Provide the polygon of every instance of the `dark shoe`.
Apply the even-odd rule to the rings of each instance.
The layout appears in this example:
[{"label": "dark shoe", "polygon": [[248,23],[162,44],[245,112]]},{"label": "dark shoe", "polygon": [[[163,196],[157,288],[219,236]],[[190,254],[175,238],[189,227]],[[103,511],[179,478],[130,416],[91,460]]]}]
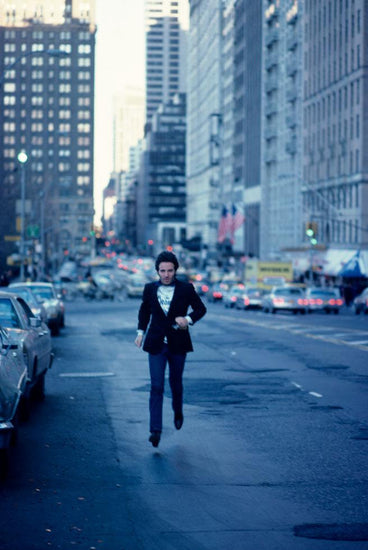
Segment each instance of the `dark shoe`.
[{"label": "dark shoe", "polygon": [[174,424],[176,429],[179,430],[180,430],[183,424],[184,419],[182,414],[176,414],[174,418]]},{"label": "dark shoe", "polygon": [[152,432],[149,438],[149,441],[152,443],[153,447],[158,447],[160,440],[160,432]]}]

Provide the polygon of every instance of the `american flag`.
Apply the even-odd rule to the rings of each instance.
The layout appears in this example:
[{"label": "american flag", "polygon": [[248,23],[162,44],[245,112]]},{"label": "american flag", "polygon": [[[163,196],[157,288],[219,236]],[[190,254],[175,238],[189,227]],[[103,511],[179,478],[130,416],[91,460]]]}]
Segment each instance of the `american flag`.
[{"label": "american flag", "polygon": [[222,213],[218,229],[218,242],[220,243],[224,241],[231,232],[232,230],[232,218],[231,214],[228,209],[224,206],[222,210]]},{"label": "american flag", "polygon": [[245,216],[238,210],[234,204],[232,206],[232,232],[234,233],[237,229],[241,227],[245,220]]},{"label": "american flag", "polygon": [[237,209],[235,205],[233,203],[232,208],[231,224],[230,229],[230,240],[232,244],[234,244],[235,238],[235,231],[241,227],[245,220],[245,216],[238,210]]}]

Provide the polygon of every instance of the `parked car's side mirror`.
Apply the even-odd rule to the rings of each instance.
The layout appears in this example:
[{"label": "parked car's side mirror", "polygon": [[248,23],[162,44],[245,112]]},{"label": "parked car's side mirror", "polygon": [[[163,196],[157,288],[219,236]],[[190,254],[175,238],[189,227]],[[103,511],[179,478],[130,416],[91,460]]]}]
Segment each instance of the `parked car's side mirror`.
[{"label": "parked car's side mirror", "polygon": [[30,320],[30,326],[33,328],[39,328],[41,325],[41,319],[38,317],[31,317]]}]

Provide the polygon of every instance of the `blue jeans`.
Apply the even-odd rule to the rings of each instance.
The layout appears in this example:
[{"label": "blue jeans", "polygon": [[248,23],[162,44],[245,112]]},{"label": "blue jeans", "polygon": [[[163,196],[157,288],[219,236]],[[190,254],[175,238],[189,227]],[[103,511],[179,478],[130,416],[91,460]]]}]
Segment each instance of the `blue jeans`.
[{"label": "blue jeans", "polygon": [[162,432],[162,421],[163,401],[165,374],[166,363],[169,363],[169,380],[172,396],[172,407],[175,415],[182,415],[183,397],[183,389],[182,378],[186,356],[186,354],[174,354],[169,351],[167,344],[164,344],[162,350],[159,354],[149,354],[149,365],[151,381],[151,386],[149,403],[150,417],[150,431]]}]

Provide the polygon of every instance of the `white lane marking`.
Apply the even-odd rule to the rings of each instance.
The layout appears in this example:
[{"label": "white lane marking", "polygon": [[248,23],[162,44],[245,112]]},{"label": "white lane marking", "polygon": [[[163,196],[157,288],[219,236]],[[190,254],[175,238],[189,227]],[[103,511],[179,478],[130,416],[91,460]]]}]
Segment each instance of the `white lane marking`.
[{"label": "white lane marking", "polygon": [[[287,330],[291,332],[300,325],[294,326],[289,323],[284,323],[280,325],[274,325],[269,321],[258,321],[246,319],[228,317],[220,314],[212,317],[218,320],[224,320],[228,322],[240,323],[263,328],[277,330]],[[313,334],[313,330],[317,330],[311,327],[309,333],[305,332],[303,334],[306,338],[310,338],[331,343],[338,345],[345,345],[368,352],[368,347],[367,345],[341,340],[325,335],[319,334],[324,331],[322,326],[320,330],[319,328],[317,334]],[[354,329],[346,329],[350,336],[356,333]],[[333,332],[334,328],[330,327],[327,332]],[[207,317],[211,317],[210,313]],[[361,330],[357,333],[360,334]]]},{"label": "white lane marking", "polygon": [[296,383],[297,382],[291,382],[293,386],[294,386],[299,389],[302,389],[302,386],[301,385]]},{"label": "white lane marking", "polygon": [[368,340],[363,340],[361,341],[351,341],[350,344],[355,345],[366,345],[368,344]]},{"label": "white lane marking", "polygon": [[323,395],[316,392],[309,392],[309,394],[315,397],[321,398],[322,396],[323,398]]},{"label": "white lane marking", "polygon": [[115,373],[109,372],[72,372],[70,373],[61,373],[60,372],[59,377],[72,378],[89,378],[102,377],[106,377],[115,376]]}]

